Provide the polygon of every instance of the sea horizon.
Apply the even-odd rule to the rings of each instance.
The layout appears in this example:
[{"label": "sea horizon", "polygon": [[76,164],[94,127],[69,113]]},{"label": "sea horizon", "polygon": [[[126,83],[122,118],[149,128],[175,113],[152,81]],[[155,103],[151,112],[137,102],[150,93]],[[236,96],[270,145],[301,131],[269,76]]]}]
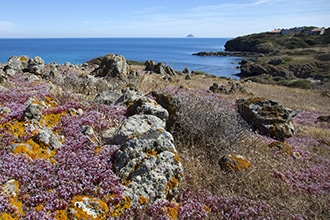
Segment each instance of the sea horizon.
[{"label": "sea horizon", "polygon": [[192,71],[202,71],[212,75],[237,78],[238,69],[236,68],[242,57],[202,57],[191,55],[194,53],[204,51],[211,52],[224,51],[224,43],[231,38],[187,37],[92,37],[73,37],[71,38],[0,38],[0,63],[6,63],[9,57],[24,55],[31,57],[39,56],[47,63],[54,62],[60,64],[67,62],[74,64],[81,64],[94,58],[108,54],[116,54],[123,55],[126,60],[133,60],[143,62],[150,60],[157,62],[161,62],[172,67],[177,71],[181,71],[185,68],[189,68]]}]

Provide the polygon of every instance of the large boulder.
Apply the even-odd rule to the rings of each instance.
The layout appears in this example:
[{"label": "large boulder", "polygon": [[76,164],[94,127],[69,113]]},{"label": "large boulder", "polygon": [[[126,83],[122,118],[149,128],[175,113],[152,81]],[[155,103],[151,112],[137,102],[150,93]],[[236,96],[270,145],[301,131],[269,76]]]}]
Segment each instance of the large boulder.
[{"label": "large boulder", "polygon": [[131,199],[133,204],[141,204],[141,201],[145,201],[152,202],[160,200],[172,200],[178,194],[178,185],[183,176],[183,168],[174,145],[172,135],[165,130],[165,122],[154,115],[142,115],[134,115],[130,117],[119,127],[112,141],[116,144],[120,144],[121,146],[117,153],[114,165],[114,170],[118,176],[122,178],[125,185],[125,195]]},{"label": "large boulder", "polygon": [[13,56],[9,58],[7,62],[7,66],[6,68],[14,70],[19,72],[23,72],[28,71],[29,67],[29,57],[24,55],[20,56]]},{"label": "large boulder", "polygon": [[257,97],[255,98],[245,99],[241,99],[237,100],[237,106],[239,112],[246,121],[254,126],[258,130],[262,133],[266,135],[276,139],[280,141],[284,141],[285,139],[294,135],[294,126],[292,121],[294,116],[299,112],[287,108],[276,102],[262,98]]},{"label": "large boulder", "polygon": [[99,67],[92,72],[93,75],[94,73],[96,77],[107,77],[115,78],[126,79],[129,69],[129,65],[128,65],[124,56],[113,54],[108,54],[104,56],[102,61]]},{"label": "large boulder", "polygon": [[13,56],[9,58],[7,63],[6,70],[13,70],[17,72],[29,72],[37,75],[41,75],[44,73],[45,65],[44,60],[38,56],[37,56],[33,58],[29,58],[28,56],[23,55],[21,56]]}]

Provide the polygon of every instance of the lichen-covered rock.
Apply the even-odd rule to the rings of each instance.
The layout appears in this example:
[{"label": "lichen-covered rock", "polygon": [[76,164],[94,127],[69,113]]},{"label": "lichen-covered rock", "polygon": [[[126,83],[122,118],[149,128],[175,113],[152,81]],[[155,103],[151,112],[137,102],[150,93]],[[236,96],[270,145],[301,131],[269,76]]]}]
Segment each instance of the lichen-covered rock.
[{"label": "lichen-covered rock", "polygon": [[154,115],[163,120],[166,120],[169,116],[169,114],[167,110],[160,105],[154,100],[146,97],[142,97],[137,100],[136,100],[129,106],[127,110],[127,114],[130,116],[137,114],[147,114]]},{"label": "lichen-covered rock", "polygon": [[7,64],[6,69],[9,70],[13,70],[17,72],[29,72],[38,75],[42,75],[44,72],[45,64],[43,59],[38,56],[37,56],[33,58],[29,58],[28,56],[23,55],[21,56],[13,56],[9,58]]},{"label": "lichen-covered rock", "polygon": [[258,98],[242,99],[237,100],[238,111],[246,121],[253,125],[254,127],[262,133],[276,139],[280,141],[284,141],[285,139],[294,135],[294,126],[292,121],[294,116],[299,112],[285,107],[278,103],[264,98],[260,98],[256,97]]},{"label": "lichen-covered rock", "polygon": [[226,171],[238,171],[249,168],[251,164],[250,163],[244,156],[236,154],[231,154],[224,156],[220,159],[219,164],[222,169]]},{"label": "lichen-covered rock", "polygon": [[144,97],[144,95],[138,91],[132,88],[128,87],[127,87],[122,90],[122,92],[123,94],[116,100],[114,104],[117,105],[124,105],[128,106],[134,102],[134,101],[143,97]]},{"label": "lichen-covered rock", "polygon": [[33,58],[30,58],[28,64],[28,69],[30,73],[33,73],[37,75],[42,75],[44,71],[45,66],[44,61],[43,59],[38,56],[37,56]]},{"label": "lichen-covered rock", "polygon": [[121,79],[126,79],[129,69],[129,67],[124,56],[112,54],[108,54],[104,56],[102,61],[99,67],[92,72],[93,75],[94,73],[96,77],[110,77],[115,78],[117,77]]},{"label": "lichen-covered rock", "polygon": [[23,116],[24,118],[32,120],[33,119],[38,121],[40,120],[42,116],[41,107],[39,104],[29,103],[31,104],[28,104]]},{"label": "lichen-covered rock", "polygon": [[13,56],[9,58],[7,62],[7,67],[5,67],[19,72],[23,72],[28,71],[29,67],[29,57],[24,55],[20,56]]},{"label": "lichen-covered rock", "polygon": [[293,156],[293,151],[291,146],[284,142],[278,141],[274,141],[276,142],[273,142],[268,145],[269,147],[278,151],[283,154],[287,154],[288,155]]},{"label": "lichen-covered rock", "polygon": [[110,210],[109,209],[108,205],[103,201],[97,198],[94,198],[86,196],[75,196],[71,201],[70,205],[67,212],[68,214],[68,219],[76,220],[81,219],[107,219]]},{"label": "lichen-covered rock", "polygon": [[114,142],[121,145],[120,149],[117,153],[114,169],[118,176],[120,176],[126,184],[126,195],[136,204],[140,203],[141,199],[151,202],[161,199],[166,199],[170,200],[176,196],[178,192],[178,185],[183,176],[183,168],[174,145],[172,135],[165,130],[165,122],[157,117],[152,115],[133,115],[127,119],[118,130],[114,138]]},{"label": "lichen-covered rock", "polygon": [[175,97],[174,98],[171,94],[161,93],[154,91],[150,93],[156,100],[158,104],[159,104],[167,110],[169,114],[168,120],[166,122],[166,129],[170,131],[171,131],[174,125],[177,120],[179,112],[179,110],[181,107],[181,103],[179,99]]}]

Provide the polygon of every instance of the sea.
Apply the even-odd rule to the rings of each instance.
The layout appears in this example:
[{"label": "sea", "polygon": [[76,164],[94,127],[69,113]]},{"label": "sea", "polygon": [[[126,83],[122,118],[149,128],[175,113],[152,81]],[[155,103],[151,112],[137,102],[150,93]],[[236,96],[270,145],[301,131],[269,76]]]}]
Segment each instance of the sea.
[{"label": "sea", "polygon": [[0,39],[0,63],[6,63],[9,57],[13,56],[26,55],[30,57],[40,56],[46,63],[56,62],[58,64],[63,64],[67,62],[74,64],[81,64],[91,59],[108,54],[116,54],[123,55],[128,60],[133,60],[143,62],[147,60],[152,60],[163,63],[170,66],[177,71],[182,71],[185,67],[193,71],[202,71],[213,75],[234,78],[238,78],[235,74],[239,73],[238,64],[242,59],[242,57],[217,57],[207,56],[202,57],[191,54],[204,51],[211,52],[223,51],[225,43],[231,38],[199,38],[195,37],[193,38],[50,38],[42,39],[38,38],[34,39]]}]

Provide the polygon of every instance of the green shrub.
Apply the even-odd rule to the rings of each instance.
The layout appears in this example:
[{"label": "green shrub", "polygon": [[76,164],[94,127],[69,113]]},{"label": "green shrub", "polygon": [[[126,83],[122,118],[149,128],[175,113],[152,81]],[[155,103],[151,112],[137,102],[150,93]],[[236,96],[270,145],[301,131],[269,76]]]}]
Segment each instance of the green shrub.
[{"label": "green shrub", "polygon": [[285,60],[283,61],[287,63],[293,61],[293,58],[291,57],[284,57],[283,59]]},{"label": "green shrub", "polygon": [[299,79],[297,80],[293,80],[284,82],[284,85],[290,87],[294,88],[309,89],[314,89],[314,86],[310,80],[303,79]]}]

